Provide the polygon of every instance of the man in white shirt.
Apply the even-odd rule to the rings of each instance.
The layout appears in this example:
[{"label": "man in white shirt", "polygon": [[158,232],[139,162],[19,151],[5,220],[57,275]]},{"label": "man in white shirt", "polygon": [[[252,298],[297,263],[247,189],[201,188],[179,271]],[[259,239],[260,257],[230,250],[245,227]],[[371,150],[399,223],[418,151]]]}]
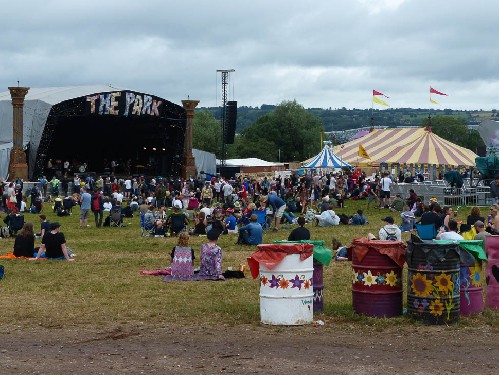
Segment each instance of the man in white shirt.
[{"label": "man in white shirt", "polygon": [[334,173],[330,175],[329,188],[329,192],[330,194],[334,194],[336,189],[336,173]]},{"label": "man in white shirt", "polygon": [[387,209],[390,205],[390,188],[392,184],[392,180],[389,177],[389,175],[386,171],[383,178],[380,181],[380,208],[382,204]]},{"label": "man in white shirt", "polygon": [[116,205],[121,205],[123,200],[123,194],[121,192],[117,191],[113,193],[113,196],[116,201]]},{"label": "man in white shirt", "polygon": [[233,189],[232,185],[228,182],[227,182],[223,185],[223,189],[224,201],[229,204],[232,202],[232,197]]},{"label": "man in white shirt", "polygon": [[457,233],[458,227],[458,223],[454,220],[450,219],[448,223],[448,227],[449,231],[447,232],[446,233],[444,227],[441,227],[438,234],[437,233],[436,239],[445,240],[462,240],[464,239],[461,235]]},{"label": "man in white shirt", "polygon": [[129,199],[132,191],[132,184],[131,177],[128,177],[125,181],[125,197]]}]

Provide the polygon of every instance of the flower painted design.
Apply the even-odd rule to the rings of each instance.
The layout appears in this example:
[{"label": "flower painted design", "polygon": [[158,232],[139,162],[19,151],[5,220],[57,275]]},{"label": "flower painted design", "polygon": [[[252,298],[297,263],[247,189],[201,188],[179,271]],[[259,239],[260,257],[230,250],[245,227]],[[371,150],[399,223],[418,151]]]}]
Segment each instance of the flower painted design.
[{"label": "flower painted design", "polygon": [[467,279],[470,274],[470,271],[468,267],[461,267],[460,269],[460,273],[459,277],[460,281],[460,285],[466,284]]},{"label": "flower painted design", "polygon": [[274,275],[272,275],[272,279],[270,281],[270,288],[279,288],[279,285],[281,278],[276,278],[276,276]]},{"label": "flower painted design", "polygon": [[377,281],[379,285],[380,285],[384,284],[385,280],[385,279],[383,275],[378,275],[377,277]]},{"label": "flower painted design", "polygon": [[431,280],[426,280],[426,275],[423,275],[419,272],[414,275],[411,276],[411,288],[415,295],[421,297],[429,296],[431,294],[432,288],[432,284]]},{"label": "flower painted design", "polygon": [[385,274],[385,281],[388,285],[393,287],[397,286],[398,282],[398,280],[397,276],[394,272],[392,269],[390,273]]},{"label": "flower painted design", "polygon": [[262,276],[260,280],[261,280],[261,284],[265,286],[265,284],[266,286],[268,282],[268,278],[266,276]]},{"label": "flower painted design", "polygon": [[311,282],[310,280],[305,280],[303,284],[304,289],[308,289],[310,288],[312,283]]},{"label": "flower painted design", "polygon": [[435,317],[440,316],[441,316],[444,310],[444,306],[439,299],[435,299],[437,300],[432,301],[429,308],[430,310],[430,314],[434,315]]},{"label": "flower painted design", "polygon": [[279,286],[283,289],[287,289],[289,285],[289,281],[283,278],[281,278],[279,282]]},{"label": "flower painted design", "polygon": [[415,299],[413,303],[415,308],[416,308],[419,313],[423,313],[424,311],[430,304],[427,300],[428,299],[418,300],[420,299]]},{"label": "flower painted design", "polygon": [[358,275],[358,281],[361,282],[362,282],[364,278],[363,274],[359,272]]},{"label": "flower painted design", "polygon": [[355,284],[358,280],[358,273],[354,270],[352,270],[352,283]]},{"label": "flower painted design", "polygon": [[291,287],[294,288],[299,288],[297,289],[301,290],[302,285],[304,282],[304,280],[301,280],[297,274],[294,279],[289,280],[291,283]]},{"label": "flower painted design", "polygon": [[481,267],[476,265],[473,267],[469,267],[470,275],[471,282],[473,286],[478,287],[482,286],[481,275]]},{"label": "flower painted design", "polygon": [[449,274],[444,274],[443,271],[440,275],[434,276],[435,284],[435,285],[438,289],[439,292],[446,293],[452,292],[454,284],[451,279],[451,275]]},{"label": "flower painted design", "polygon": [[363,273],[363,279],[364,285],[369,286],[375,285],[377,284],[376,279],[377,281],[377,276],[372,275],[371,270],[367,270],[369,271],[367,273]]}]

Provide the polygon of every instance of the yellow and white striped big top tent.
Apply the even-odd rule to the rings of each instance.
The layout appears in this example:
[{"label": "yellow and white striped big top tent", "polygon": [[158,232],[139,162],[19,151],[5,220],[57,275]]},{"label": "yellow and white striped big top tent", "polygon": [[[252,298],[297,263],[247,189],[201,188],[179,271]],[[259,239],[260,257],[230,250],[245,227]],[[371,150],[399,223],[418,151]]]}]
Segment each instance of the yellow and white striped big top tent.
[{"label": "yellow and white striped big top tent", "polygon": [[[388,128],[384,129],[374,129],[367,134],[359,138],[335,147],[333,151],[344,161],[354,166],[374,166],[380,163],[407,165],[416,164],[463,166],[475,166],[475,159],[477,155],[472,151],[446,140],[431,132],[430,128]],[[358,153],[360,144],[370,158],[368,159],[359,157]]]}]

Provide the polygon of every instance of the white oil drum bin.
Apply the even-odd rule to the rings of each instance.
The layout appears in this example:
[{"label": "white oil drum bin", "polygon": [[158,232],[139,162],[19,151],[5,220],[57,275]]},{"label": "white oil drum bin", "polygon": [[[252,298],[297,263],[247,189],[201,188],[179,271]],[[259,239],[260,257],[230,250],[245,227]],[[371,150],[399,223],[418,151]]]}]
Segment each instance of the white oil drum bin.
[{"label": "white oil drum bin", "polygon": [[260,263],[260,304],[261,322],[265,324],[276,325],[300,325],[312,323],[313,319],[313,300],[314,296],[313,285],[313,257],[310,256],[302,261],[299,254],[287,254],[280,263],[275,266],[272,270]]}]

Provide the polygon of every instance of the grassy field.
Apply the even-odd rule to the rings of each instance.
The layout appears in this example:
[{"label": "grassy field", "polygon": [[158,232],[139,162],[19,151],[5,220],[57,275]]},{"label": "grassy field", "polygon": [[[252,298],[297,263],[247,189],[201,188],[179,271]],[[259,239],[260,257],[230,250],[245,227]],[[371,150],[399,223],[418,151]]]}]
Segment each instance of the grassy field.
[{"label": "grassy field", "polygon": [[[248,271],[245,279],[233,279],[222,282],[162,282],[160,277],[139,275],[140,270],[151,270],[163,268],[169,264],[169,255],[176,242],[176,238],[140,238],[139,218],[126,219],[127,228],[95,228],[92,219],[90,228],[79,229],[77,206],[71,217],[58,218],[46,208],[45,213],[50,221],[60,221],[69,247],[77,254],[75,262],[56,261],[0,260],[5,269],[5,278],[0,281],[1,309],[0,318],[4,325],[56,327],[67,326],[101,328],[111,325],[131,324],[151,326],[163,326],[168,323],[188,322],[204,325],[222,324],[226,325],[249,324],[259,324],[259,282],[251,278]],[[324,271],[324,290],[325,308],[323,314],[316,314],[313,318],[336,323],[384,326],[396,324],[408,325],[414,323],[403,317],[392,319],[372,319],[356,315],[352,311],[351,282],[351,262],[333,262]],[[353,238],[365,236],[368,232],[377,233],[381,225],[381,218],[391,214],[388,210],[371,209],[365,213],[370,223],[365,226],[343,226],[321,228],[308,226],[312,233],[312,239],[323,239],[329,247],[333,235],[344,244],[349,244]],[[236,236],[221,236],[219,243],[223,250],[223,267],[237,269],[256,248],[235,245]],[[483,314],[472,318],[463,318],[459,324],[499,325],[499,315],[497,311],[486,310]],[[364,207],[365,202],[346,201],[347,207],[336,211],[351,215],[359,208]],[[276,233],[270,232],[264,233],[264,242],[287,238],[290,230],[283,230]],[[12,250],[14,239],[0,239],[0,256]],[[193,237],[190,242],[196,252],[196,267],[199,259],[199,247],[205,238]],[[25,214],[25,218],[39,228],[38,215]],[[469,211],[461,208],[458,219],[465,219]],[[37,238],[35,246],[39,246],[41,240]],[[410,236],[404,233],[404,240]]]}]

